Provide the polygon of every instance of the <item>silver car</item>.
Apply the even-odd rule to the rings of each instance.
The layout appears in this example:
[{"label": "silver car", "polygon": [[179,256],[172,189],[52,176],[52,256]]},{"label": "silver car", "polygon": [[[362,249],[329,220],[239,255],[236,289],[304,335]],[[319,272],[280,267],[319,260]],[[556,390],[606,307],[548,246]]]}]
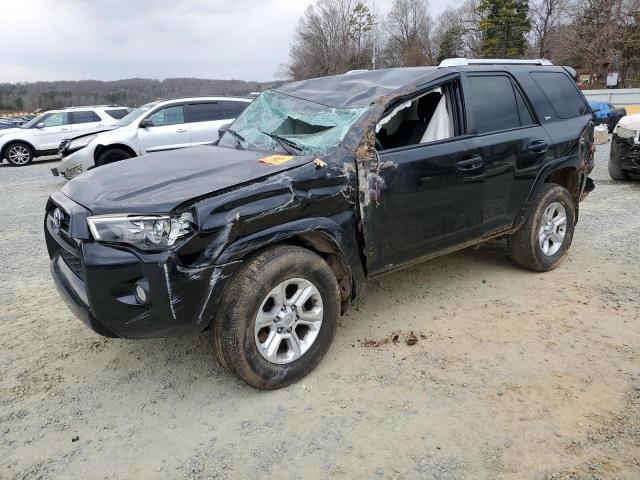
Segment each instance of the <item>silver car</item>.
[{"label": "silver car", "polygon": [[155,152],[209,143],[218,139],[218,128],[234,120],[250,103],[252,99],[237,97],[194,97],[152,102],[136,109],[117,122],[112,130],[72,138],[61,145],[62,162],[56,167],[52,169],[52,173],[70,179],[89,169],[122,160]]}]

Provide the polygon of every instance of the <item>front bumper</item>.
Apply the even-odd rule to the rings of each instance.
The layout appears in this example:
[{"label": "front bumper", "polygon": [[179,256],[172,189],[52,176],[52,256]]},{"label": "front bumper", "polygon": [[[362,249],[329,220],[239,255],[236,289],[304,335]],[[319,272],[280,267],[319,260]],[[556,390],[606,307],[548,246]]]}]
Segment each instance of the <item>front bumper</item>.
[{"label": "front bumper", "polygon": [[611,142],[611,146],[609,162],[616,166],[618,169],[635,174],[640,174],[640,144],[634,142],[634,138],[622,138],[615,134],[613,134]]},{"label": "front bumper", "polygon": [[[75,315],[98,334],[111,337],[134,338],[168,337],[196,333],[206,328],[214,315],[216,305],[227,278],[236,270],[238,264],[215,265],[193,268],[183,266],[174,252],[146,253],[123,247],[102,245],[91,240],[86,225],[86,219],[90,212],[57,191],[49,200],[45,217],[45,236],[50,259],[50,269],[59,293]],[[135,286],[139,283],[145,284],[148,294],[147,302],[143,303],[135,296]],[[67,220],[63,220],[60,228],[55,225],[52,213],[57,208],[61,208]]]},{"label": "front bumper", "polygon": [[93,159],[93,155],[90,148],[85,147],[75,151],[62,159],[62,161],[55,167],[50,170],[54,176],[61,176],[68,180],[75,177],[94,166]]}]

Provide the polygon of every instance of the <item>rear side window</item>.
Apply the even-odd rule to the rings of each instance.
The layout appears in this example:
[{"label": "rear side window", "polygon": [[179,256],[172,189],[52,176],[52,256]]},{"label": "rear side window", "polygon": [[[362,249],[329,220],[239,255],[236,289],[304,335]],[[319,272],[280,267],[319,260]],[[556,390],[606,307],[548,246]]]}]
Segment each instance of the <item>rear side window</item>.
[{"label": "rear side window", "polygon": [[71,112],[72,122],[74,124],[79,124],[97,122],[101,121],[100,117],[93,111],[77,111],[75,112]]},{"label": "rear side window", "polygon": [[126,109],[111,109],[109,110],[105,110],[106,115],[107,114],[114,119],[118,120],[123,118],[130,112]]},{"label": "rear side window", "polygon": [[180,124],[185,123],[184,116],[183,105],[175,105],[177,106],[172,106],[161,109],[154,113],[148,118],[152,123],[153,126],[162,126]]},{"label": "rear side window", "polygon": [[558,72],[531,72],[530,75],[532,79],[541,90],[549,102],[551,106],[559,118],[565,119],[577,117],[587,113],[586,106],[579,94],[577,88],[573,82],[568,76]]},{"label": "rear side window", "polygon": [[187,106],[188,118],[190,123],[202,122],[220,120],[225,118],[225,117],[219,103],[208,103],[188,104]]},{"label": "rear side window", "polygon": [[226,101],[221,102],[221,103],[225,113],[225,119],[232,119],[237,117],[246,109],[250,102]]},{"label": "rear side window", "polygon": [[520,115],[515,93],[510,78],[503,75],[494,75],[490,76],[468,76],[468,88],[465,94],[465,99],[471,107],[471,114],[478,134],[494,132],[521,127]]}]

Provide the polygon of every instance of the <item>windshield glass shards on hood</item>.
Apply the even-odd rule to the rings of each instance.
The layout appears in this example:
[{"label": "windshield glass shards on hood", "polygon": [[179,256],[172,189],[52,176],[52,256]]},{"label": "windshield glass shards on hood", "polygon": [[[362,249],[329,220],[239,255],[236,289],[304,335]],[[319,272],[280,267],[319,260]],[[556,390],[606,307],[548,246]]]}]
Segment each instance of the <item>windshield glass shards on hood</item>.
[{"label": "windshield glass shards on hood", "polygon": [[221,139],[219,144],[225,146],[248,148],[254,148],[259,150],[278,151],[308,155],[322,155],[339,144],[355,121],[362,115],[366,108],[333,108],[270,90],[263,93],[240,115]]}]

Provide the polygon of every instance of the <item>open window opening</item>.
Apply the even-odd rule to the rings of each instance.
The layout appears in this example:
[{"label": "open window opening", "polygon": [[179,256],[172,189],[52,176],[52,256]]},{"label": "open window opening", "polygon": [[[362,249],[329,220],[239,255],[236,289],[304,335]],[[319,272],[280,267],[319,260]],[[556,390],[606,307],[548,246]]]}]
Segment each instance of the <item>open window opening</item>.
[{"label": "open window opening", "polygon": [[376,150],[383,150],[444,140],[456,136],[454,112],[448,92],[448,86],[441,86],[428,91],[391,109],[376,125]]}]

